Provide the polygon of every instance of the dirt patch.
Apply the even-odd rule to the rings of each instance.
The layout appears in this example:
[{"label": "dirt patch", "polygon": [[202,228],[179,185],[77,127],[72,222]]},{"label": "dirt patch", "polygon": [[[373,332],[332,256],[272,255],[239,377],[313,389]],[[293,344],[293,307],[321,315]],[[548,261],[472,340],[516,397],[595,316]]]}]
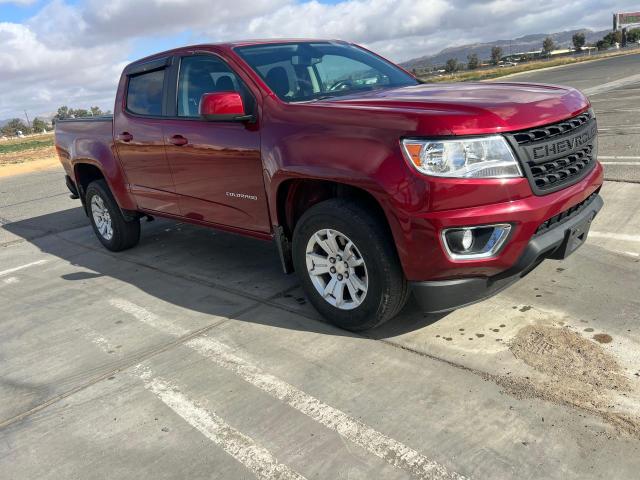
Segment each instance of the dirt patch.
[{"label": "dirt patch", "polygon": [[614,357],[598,344],[567,328],[530,325],[521,329],[509,345],[511,352],[541,375],[533,375],[526,377],[501,376],[493,379],[509,393],[519,398],[529,398],[536,397],[562,404],[581,408],[596,414],[620,430],[640,438],[640,419],[624,413],[614,411],[615,397],[631,391],[631,384]]},{"label": "dirt patch", "polygon": [[47,147],[18,151],[19,152],[0,153],[0,168],[9,165],[19,164],[36,160],[39,160],[56,156],[55,147],[51,146],[45,146]]},{"label": "dirt patch", "polygon": [[595,334],[593,337],[597,342],[605,344],[611,343],[613,339],[610,335],[606,334]]},{"label": "dirt patch", "polygon": [[538,371],[547,375],[561,375],[563,379],[571,379],[598,388],[626,391],[630,389],[628,382],[615,358],[601,347],[577,333],[566,328],[562,328],[535,326],[528,326],[520,330],[509,346],[514,355]]},{"label": "dirt patch", "polygon": [[574,391],[570,389],[564,390],[556,381],[538,381],[528,378],[488,375],[487,379],[495,382],[507,393],[519,399],[530,398],[537,398],[558,404],[580,409],[599,417],[614,427],[619,432],[640,440],[640,418],[625,413],[612,411],[607,409],[607,404],[602,397],[592,397],[593,402],[589,401],[587,393],[583,391],[581,395],[573,395]]},{"label": "dirt patch", "polygon": [[4,162],[3,157],[0,155],[0,178],[11,176],[56,168],[61,169],[61,164],[55,153],[49,154],[39,154],[32,157],[24,158],[20,161]]}]

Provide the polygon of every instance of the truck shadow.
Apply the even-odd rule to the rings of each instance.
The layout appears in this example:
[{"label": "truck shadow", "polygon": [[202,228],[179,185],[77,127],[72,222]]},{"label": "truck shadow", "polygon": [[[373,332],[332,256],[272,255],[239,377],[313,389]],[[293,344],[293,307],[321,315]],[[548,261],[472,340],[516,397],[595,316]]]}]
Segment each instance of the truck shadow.
[{"label": "truck shadow", "polygon": [[[88,289],[93,279],[106,276],[127,283],[152,296],[174,305],[205,314],[231,317],[243,321],[267,324],[280,328],[303,330],[332,335],[355,336],[349,332],[330,326],[304,299],[295,275],[282,274],[275,244],[200,227],[163,220],[142,223],[142,234],[139,246],[125,252],[113,253],[103,248],[96,238],[82,209],[74,208],[5,224],[1,228],[30,243],[46,254],[55,256],[78,268],[75,272],[66,273],[60,277],[68,282],[85,282]],[[389,323],[366,333],[366,337],[378,339],[388,338],[419,329],[442,319],[444,315],[422,315],[412,298],[401,314]],[[259,315],[256,310],[235,316],[234,312],[241,311],[240,305],[256,304],[262,302],[266,309],[281,310],[281,314]],[[189,288],[190,283],[197,284],[197,288]],[[211,291],[210,295],[203,295],[203,291]]]}]

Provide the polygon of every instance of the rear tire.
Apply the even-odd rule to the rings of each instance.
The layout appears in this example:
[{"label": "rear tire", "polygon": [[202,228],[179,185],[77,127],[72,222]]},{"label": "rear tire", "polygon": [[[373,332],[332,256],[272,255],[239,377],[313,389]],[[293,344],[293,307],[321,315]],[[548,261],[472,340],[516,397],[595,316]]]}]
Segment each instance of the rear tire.
[{"label": "rear tire", "polygon": [[295,268],[307,296],[316,309],[333,324],[350,331],[360,331],[377,327],[397,315],[404,306],[409,296],[408,284],[404,276],[390,232],[380,219],[355,202],[342,199],[331,199],[313,206],[298,221],[293,234],[293,259]]},{"label": "rear tire", "polygon": [[104,247],[115,252],[131,248],[139,242],[140,234],[140,224],[139,219],[126,220],[104,180],[97,180],[90,183],[86,190],[85,203],[88,215],[95,234]]}]

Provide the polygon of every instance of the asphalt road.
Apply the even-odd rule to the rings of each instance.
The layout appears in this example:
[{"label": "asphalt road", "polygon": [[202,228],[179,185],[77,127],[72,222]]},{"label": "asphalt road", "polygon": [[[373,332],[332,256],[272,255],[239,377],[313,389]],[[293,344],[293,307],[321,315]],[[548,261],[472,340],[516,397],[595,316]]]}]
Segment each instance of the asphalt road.
[{"label": "asphalt road", "polygon": [[[606,181],[602,194],[607,204],[595,221],[588,242],[564,262],[546,261],[526,278],[488,301],[443,316],[423,316],[411,303],[391,325],[359,336],[326,325],[305,301],[295,277],[282,275],[274,245],[167,221],[144,222],[141,245],[118,255],[101,248],[77,202],[67,198],[60,169],[0,179],[0,478],[144,478],[387,479],[416,478],[535,479],[636,478],[640,463],[640,184]],[[631,123],[623,109],[640,109],[640,83],[607,91],[598,112],[601,126]],[[632,147],[626,157],[640,154],[628,133],[604,138],[613,155],[623,155],[627,140]],[[601,68],[595,63],[580,65],[576,81]],[[558,69],[561,74],[571,81],[569,69]]]},{"label": "asphalt road", "polygon": [[612,180],[640,182],[640,96],[640,53],[572,65],[513,75],[508,77],[508,81],[546,83],[572,86],[581,90],[589,96],[597,116],[599,129],[599,157],[605,168],[606,179]]}]

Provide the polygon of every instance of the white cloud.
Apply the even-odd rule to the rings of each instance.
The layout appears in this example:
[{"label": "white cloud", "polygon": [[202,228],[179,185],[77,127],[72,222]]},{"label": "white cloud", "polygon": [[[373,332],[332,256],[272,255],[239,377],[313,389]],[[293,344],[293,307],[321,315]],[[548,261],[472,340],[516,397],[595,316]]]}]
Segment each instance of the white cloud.
[{"label": "white cloud", "polygon": [[[611,11],[634,8],[635,0],[540,0],[533,2],[529,0],[344,0],[330,5],[318,1],[274,0],[155,0],[88,0],[77,5],[54,0],[48,3],[32,18],[23,24],[0,23],[0,92],[0,118],[18,114],[24,107],[39,113],[50,111],[62,103],[85,107],[94,102],[110,109],[120,68],[129,60],[134,47],[181,35],[201,41],[219,41],[260,37],[304,37],[337,38],[361,43],[390,58],[399,61],[436,52],[448,46],[579,28],[605,28],[611,24]],[[26,4],[31,0],[19,0],[12,2]]]},{"label": "white cloud", "polygon": [[0,23],[0,44],[4,46],[0,51],[0,64],[3,68],[0,77],[0,117],[17,116],[25,109],[34,115],[48,113],[61,104],[84,106],[97,103],[106,106],[112,104],[113,90],[121,69],[124,65],[121,46],[110,46],[86,48],[78,47],[59,49],[42,42],[34,32],[26,26],[12,23]]},{"label": "white cloud", "polygon": [[133,1],[127,0],[89,0],[85,5],[78,7],[65,4],[63,0],[53,0],[35,17],[28,23],[39,32],[44,28],[48,33],[63,29],[66,44],[81,40],[84,44],[100,44],[110,41],[152,35],[169,35],[187,29],[202,32],[211,29],[223,34],[230,30],[229,26],[235,27],[249,19],[265,15],[291,3],[292,0],[140,0]]},{"label": "white cloud", "polygon": [[30,5],[36,2],[38,0],[0,0],[0,4],[14,4],[22,6],[25,6]]},{"label": "white cloud", "polygon": [[439,20],[453,8],[444,0],[351,0],[332,5],[320,3],[316,1],[300,4],[292,4],[264,16],[252,19],[249,23],[249,33],[274,37],[279,36],[284,31],[288,35],[300,37],[341,38],[348,38],[368,42],[401,38],[429,32],[437,29]]}]

